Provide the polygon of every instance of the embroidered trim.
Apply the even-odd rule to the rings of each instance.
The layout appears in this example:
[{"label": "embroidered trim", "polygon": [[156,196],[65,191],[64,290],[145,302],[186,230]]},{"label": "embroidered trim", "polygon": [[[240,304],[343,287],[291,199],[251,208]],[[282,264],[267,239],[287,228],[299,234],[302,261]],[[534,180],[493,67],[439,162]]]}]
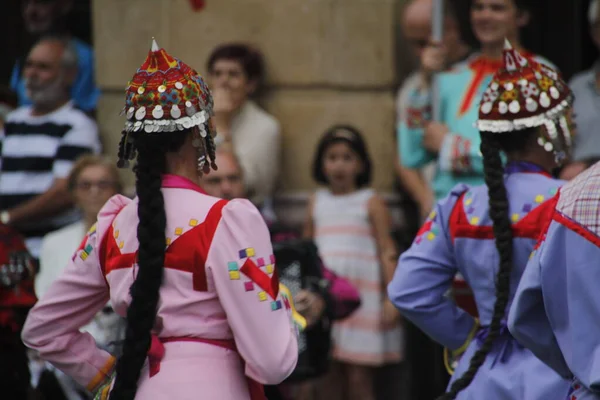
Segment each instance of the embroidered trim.
[{"label": "embroidered trim", "polygon": [[116,358],[111,355],[104,365],[88,384],[85,388],[91,392],[95,391],[100,385],[104,383],[106,379],[110,379],[111,375],[116,363]]},{"label": "embroidered trim", "polygon": [[[543,222],[551,220],[551,216],[558,201],[558,195],[557,195],[538,206],[519,221],[512,225],[513,235],[514,237],[538,239],[543,231]],[[450,236],[453,243],[456,237],[464,238],[483,239],[494,239],[495,237],[492,226],[477,226],[470,223],[465,213],[463,203],[464,194],[459,197],[454,207],[450,216],[449,224]]]}]

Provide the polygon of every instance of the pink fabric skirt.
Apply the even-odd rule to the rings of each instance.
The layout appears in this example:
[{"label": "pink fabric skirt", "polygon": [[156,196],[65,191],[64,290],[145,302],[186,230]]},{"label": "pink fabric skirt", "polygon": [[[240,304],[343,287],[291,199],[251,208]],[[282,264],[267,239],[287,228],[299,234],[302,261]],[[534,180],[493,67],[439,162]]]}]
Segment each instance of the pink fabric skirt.
[{"label": "pink fabric skirt", "polygon": [[244,373],[241,359],[237,352],[220,347],[208,344],[189,342],[169,342],[164,344],[165,354],[161,361],[160,372],[150,378],[148,361],[144,366],[141,373],[136,400],[196,400],[200,398],[205,399],[234,400],[250,400],[247,381]]}]

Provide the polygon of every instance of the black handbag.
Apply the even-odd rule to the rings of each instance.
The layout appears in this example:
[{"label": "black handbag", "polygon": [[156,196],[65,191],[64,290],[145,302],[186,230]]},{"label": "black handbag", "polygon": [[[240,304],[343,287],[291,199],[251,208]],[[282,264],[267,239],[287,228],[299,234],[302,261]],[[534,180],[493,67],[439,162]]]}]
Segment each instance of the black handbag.
[{"label": "black handbag", "polygon": [[326,308],[322,318],[314,325],[299,333],[299,356],[296,368],[285,382],[300,382],[322,376],[326,373],[328,367],[331,344],[330,304],[327,284],[323,277],[321,263],[316,247],[311,240],[294,239],[273,244],[276,261],[276,267],[280,282],[287,286],[294,298],[301,289],[313,291],[324,297]]}]

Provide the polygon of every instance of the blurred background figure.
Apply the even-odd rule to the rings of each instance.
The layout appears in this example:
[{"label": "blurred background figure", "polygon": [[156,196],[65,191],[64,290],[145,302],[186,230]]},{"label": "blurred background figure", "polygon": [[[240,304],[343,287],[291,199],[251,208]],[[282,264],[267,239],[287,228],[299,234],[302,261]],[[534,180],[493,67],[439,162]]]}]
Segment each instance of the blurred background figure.
[{"label": "blurred background figure", "polygon": [[46,235],[42,242],[40,257],[40,272],[36,277],[35,287],[37,295],[41,297],[67,264],[83,238],[96,222],[97,215],[101,208],[112,195],[121,193],[122,187],[117,169],[113,162],[109,160],[96,155],[84,155],[76,161],[67,180],[70,193],[73,198],[75,206],[81,211],[82,219]]},{"label": "blurred background figure", "polygon": [[224,143],[217,146],[216,154],[219,161],[219,166],[218,170],[209,173],[202,176],[202,187],[209,195],[229,200],[237,198],[246,198],[246,190],[243,171],[238,159],[231,145]]},{"label": "blurred background figure", "polygon": [[[92,48],[80,39],[70,36],[66,24],[66,20],[73,7],[74,0],[21,0],[24,23],[25,28],[31,38],[36,41],[47,35],[59,35],[67,38],[73,47],[77,65],[77,72],[69,87],[70,92],[76,106],[87,112],[93,112],[96,108],[100,92],[95,85],[94,68],[94,54]],[[32,104],[32,100],[26,90],[24,71],[24,60],[17,60],[14,66],[11,79],[11,87],[17,94],[20,106]]]},{"label": "blurred background figure", "polygon": [[[437,159],[437,167],[432,183],[432,189],[436,200],[443,199],[455,184],[462,183],[477,185],[483,183],[483,171],[482,160],[479,148],[480,143],[479,132],[474,126],[477,116],[477,110],[483,91],[495,72],[501,65],[501,57],[505,39],[509,40],[517,49],[521,49],[520,30],[528,24],[530,18],[529,3],[525,0],[473,0],[470,12],[472,27],[480,46],[480,52],[472,55],[464,62],[456,65],[448,72],[439,74],[436,79],[440,111],[440,121],[431,121],[432,96],[430,91],[413,90],[408,99],[408,120],[399,127],[400,162],[405,168],[418,169]],[[434,44],[429,44],[422,54],[433,54],[432,59],[442,56],[443,52]],[[533,54],[524,51],[525,58],[536,58]]]},{"label": "blurred background figure", "polygon": [[[432,0],[412,0],[404,9],[402,17],[402,28],[411,50],[419,60],[419,68],[405,80],[397,95],[396,103],[397,113],[397,140],[399,145],[404,140],[401,136],[407,134],[405,130],[401,128],[402,124],[422,124],[431,118],[430,113],[432,109],[427,105],[423,108],[410,107],[410,97],[414,92],[427,93],[430,89],[431,81],[434,74],[445,70],[455,63],[465,59],[470,54],[470,48],[462,38],[456,11],[451,1],[444,1],[444,38],[442,43],[434,43],[431,39],[432,15],[433,10]],[[432,209],[434,199],[431,183],[435,170],[434,161],[420,169],[407,168],[403,165],[400,157],[401,151],[399,146],[398,156],[399,160],[396,167],[398,176],[404,188],[417,204],[419,209],[422,221]]]},{"label": "blurred background figure", "polygon": [[3,129],[5,120],[8,116],[8,114],[16,108],[17,101],[16,97],[12,91],[8,87],[0,86],[0,131]]},{"label": "blurred background figure", "polygon": [[32,49],[25,63],[24,74],[28,96],[34,103],[29,106],[21,106],[7,116],[1,141],[0,156],[2,161],[0,169],[0,222],[17,228],[26,237],[29,250],[34,257],[38,257],[42,238],[46,234],[76,220],[78,216],[73,209],[68,187],[67,178],[75,160],[84,153],[99,153],[100,147],[97,125],[86,114],[74,107],[69,90],[77,72],[76,54],[72,42],[61,38],[50,37],[40,40]]},{"label": "blurred background figure", "polygon": [[[575,75],[570,82],[570,86],[574,93],[575,97],[574,112],[577,129],[574,145],[573,162],[561,171],[561,178],[567,180],[572,179],[600,159],[600,133],[597,129],[600,125],[600,83],[600,60],[597,60],[592,68]],[[588,11],[589,31],[595,45],[600,49],[600,9],[598,0],[592,0]]]},{"label": "blurred background figure", "polygon": [[[96,87],[94,73],[94,52],[88,44],[79,39],[70,36],[66,24],[66,20],[73,7],[73,0],[21,0],[25,28],[34,41],[48,35],[59,35],[67,37],[74,49],[77,62],[77,74],[69,86],[72,98],[77,106],[87,112],[93,112],[96,108],[101,91]],[[32,100],[27,93],[23,74],[24,68],[24,60],[16,60],[11,79],[11,87],[17,94],[20,106],[32,104]]]},{"label": "blurred background figure", "polygon": [[391,280],[396,266],[397,252],[391,236],[391,220],[387,206],[371,187],[372,164],[362,135],[357,129],[347,125],[335,125],[324,133],[317,147],[313,163],[313,179],[324,187],[316,191],[309,202],[304,229],[304,237],[315,241],[323,261],[331,270],[357,287],[361,297],[361,307],[348,319],[334,323],[332,334],[333,339],[332,366],[322,388],[322,398],[346,400],[375,400],[375,367],[401,362],[403,354],[402,332],[398,310],[391,304],[383,289]]},{"label": "blurred background figure", "polygon": [[264,77],[264,61],[259,51],[246,44],[223,44],[215,49],[210,56],[207,64],[209,82],[214,94],[214,106],[217,141],[231,142],[244,172],[246,191],[249,199],[260,208],[264,206],[270,209],[271,199],[274,192],[278,176],[281,147],[280,126],[276,119],[258,106],[251,98],[261,87]]},{"label": "blurred background figure", "polygon": [[[94,226],[99,211],[109,198],[123,190],[117,169],[113,162],[95,155],[83,155],[75,164],[68,178],[68,187],[73,197],[76,207],[81,211],[83,218],[79,221],[46,235],[42,242],[40,258],[40,271],[35,280],[35,288],[37,296],[41,298],[54,281],[59,277],[86,234]],[[92,334],[98,345],[114,353],[118,353],[118,343],[124,336],[124,322],[112,309],[108,304],[89,324],[81,329]],[[58,383],[53,390],[60,390],[65,399],[74,400],[87,398],[87,391],[69,377],[47,363],[33,357],[32,370],[36,372],[33,378],[34,382],[39,382],[41,374],[53,373]],[[43,386],[39,392],[46,390]],[[52,379],[47,375],[46,380]]]}]

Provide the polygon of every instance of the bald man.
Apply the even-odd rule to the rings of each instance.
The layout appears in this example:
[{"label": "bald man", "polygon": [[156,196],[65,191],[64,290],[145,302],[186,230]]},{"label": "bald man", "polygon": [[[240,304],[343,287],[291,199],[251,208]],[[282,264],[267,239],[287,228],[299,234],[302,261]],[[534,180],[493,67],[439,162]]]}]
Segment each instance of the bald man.
[{"label": "bald man", "polygon": [[[397,128],[398,142],[400,142],[400,122],[413,118],[421,119],[425,116],[409,115],[411,111],[406,108],[407,98],[416,88],[424,91],[429,89],[432,77],[435,73],[446,69],[453,64],[466,58],[470,51],[469,46],[462,40],[458,22],[454,9],[450,0],[445,1],[444,35],[441,43],[431,46],[431,20],[433,9],[432,0],[413,0],[405,7],[402,18],[403,33],[410,46],[411,50],[420,62],[419,69],[406,79],[397,96]],[[421,171],[407,168],[401,165],[399,157],[396,166],[397,174],[405,190],[418,205],[421,216],[423,220],[430,211],[433,205],[434,197],[430,185],[432,170],[430,166]]]}]

